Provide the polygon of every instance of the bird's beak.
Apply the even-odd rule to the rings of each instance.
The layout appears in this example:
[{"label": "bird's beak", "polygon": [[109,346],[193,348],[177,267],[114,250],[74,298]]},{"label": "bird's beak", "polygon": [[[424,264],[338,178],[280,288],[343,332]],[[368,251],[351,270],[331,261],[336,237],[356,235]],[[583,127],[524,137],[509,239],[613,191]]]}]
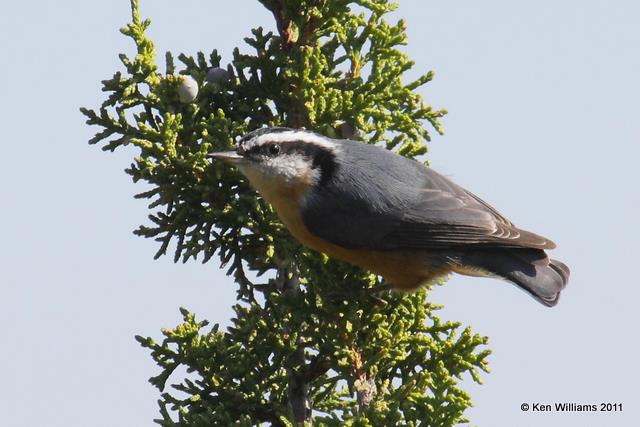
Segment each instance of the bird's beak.
[{"label": "bird's beak", "polygon": [[234,164],[244,160],[244,157],[238,154],[234,151],[228,151],[224,152],[213,152],[206,155],[211,158],[221,160],[227,163]]}]

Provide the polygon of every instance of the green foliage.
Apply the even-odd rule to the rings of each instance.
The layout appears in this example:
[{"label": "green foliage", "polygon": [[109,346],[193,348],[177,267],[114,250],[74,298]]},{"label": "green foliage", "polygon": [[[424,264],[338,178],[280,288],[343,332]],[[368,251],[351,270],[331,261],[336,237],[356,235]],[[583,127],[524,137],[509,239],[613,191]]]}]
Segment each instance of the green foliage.
[{"label": "green foliage", "polygon": [[[334,137],[352,136],[370,143],[380,143],[410,158],[425,153],[426,122],[441,133],[439,118],[446,112],[427,107],[415,90],[432,79],[431,72],[408,84],[401,77],[413,64],[397,47],[406,43],[403,21],[390,25],[382,17],[396,7],[387,0],[258,0],[275,15],[277,33],[256,29],[246,41],[253,53],[233,52],[233,61],[225,67],[230,79],[206,82],[207,70],[221,66],[219,53],[177,56],[182,65],[176,67],[173,56],[167,52],[165,73],[157,71],[155,48],[144,32],[151,22],[141,20],[137,0],[132,0],[132,22],[120,31],[136,43],[136,56],[119,55],[125,70],[102,82],[108,97],[97,111],[82,108],[88,123],[102,128],[90,142],[110,151],[129,144],[140,151],[126,172],[136,181],[145,181],[151,188],[136,197],[150,199],[151,223],[136,230],[137,235],[154,238],[161,244],[155,257],[166,254],[173,242],[174,261],[196,259],[209,262],[215,254],[238,284],[238,300],[232,325],[225,333],[183,309],[184,322],[171,330],[164,330],[161,344],[150,338],[136,337],[147,348],[162,371],[150,381],[162,392],[159,424],[166,426],[257,425],[264,423],[279,426],[307,424],[365,426],[394,425],[450,426],[465,421],[464,412],[471,404],[469,396],[457,386],[465,373],[480,383],[478,370],[486,370],[486,339],[453,322],[442,322],[433,312],[438,308],[426,300],[426,290],[410,294],[386,293],[376,297],[366,290],[380,283],[376,276],[306,249],[290,237],[273,211],[234,169],[207,160],[206,152],[232,148],[235,138],[257,127],[281,125],[303,127]],[[184,74],[197,80],[199,92],[193,102],[181,102],[178,92]],[[272,279],[250,280],[248,272]]]}]

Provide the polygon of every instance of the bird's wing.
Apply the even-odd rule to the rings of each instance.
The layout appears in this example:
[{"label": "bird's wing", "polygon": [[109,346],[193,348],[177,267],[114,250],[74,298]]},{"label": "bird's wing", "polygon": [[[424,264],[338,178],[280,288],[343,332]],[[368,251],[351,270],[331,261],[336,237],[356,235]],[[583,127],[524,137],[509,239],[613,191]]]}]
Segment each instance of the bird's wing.
[{"label": "bird's wing", "polygon": [[[351,185],[348,193],[344,182],[321,188],[314,189],[308,194],[302,212],[303,220],[311,233],[321,238],[344,247],[383,250],[441,249],[471,245],[490,245],[496,247],[518,247],[550,249],[556,246],[551,241],[535,234],[519,229],[484,201],[431,169],[419,165],[420,182],[413,188],[408,188],[404,182],[390,175],[383,178],[388,187],[370,185],[366,191],[355,191]],[[372,182],[381,182],[380,178],[369,177]],[[404,166],[416,168],[412,163]]]}]

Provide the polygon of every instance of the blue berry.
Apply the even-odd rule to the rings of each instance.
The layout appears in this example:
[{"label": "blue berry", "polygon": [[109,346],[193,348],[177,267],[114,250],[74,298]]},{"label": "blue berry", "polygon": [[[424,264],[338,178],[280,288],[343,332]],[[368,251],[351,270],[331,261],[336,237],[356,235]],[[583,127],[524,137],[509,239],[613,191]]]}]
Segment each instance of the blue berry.
[{"label": "blue berry", "polygon": [[228,71],[219,67],[209,68],[206,78],[206,81],[212,83],[223,84],[229,80],[229,75]]}]

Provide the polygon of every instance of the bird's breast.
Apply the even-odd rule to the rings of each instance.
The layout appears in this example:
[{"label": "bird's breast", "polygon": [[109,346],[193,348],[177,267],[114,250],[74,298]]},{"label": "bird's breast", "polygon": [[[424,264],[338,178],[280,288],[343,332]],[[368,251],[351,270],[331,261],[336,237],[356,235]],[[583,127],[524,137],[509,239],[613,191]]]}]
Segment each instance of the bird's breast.
[{"label": "bird's breast", "polygon": [[308,229],[303,220],[300,207],[302,206],[306,188],[281,187],[276,191],[266,193],[260,192],[263,196],[273,207],[281,220],[293,236],[302,244],[312,249],[330,256],[364,268],[382,276],[396,288],[404,290],[414,289],[431,280],[450,271],[441,267],[434,269],[432,264],[428,261],[429,257],[424,253],[416,251],[412,252],[400,251],[381,251],[364,248],[353,249],[340,246],[325,240],[315,235]]}]

